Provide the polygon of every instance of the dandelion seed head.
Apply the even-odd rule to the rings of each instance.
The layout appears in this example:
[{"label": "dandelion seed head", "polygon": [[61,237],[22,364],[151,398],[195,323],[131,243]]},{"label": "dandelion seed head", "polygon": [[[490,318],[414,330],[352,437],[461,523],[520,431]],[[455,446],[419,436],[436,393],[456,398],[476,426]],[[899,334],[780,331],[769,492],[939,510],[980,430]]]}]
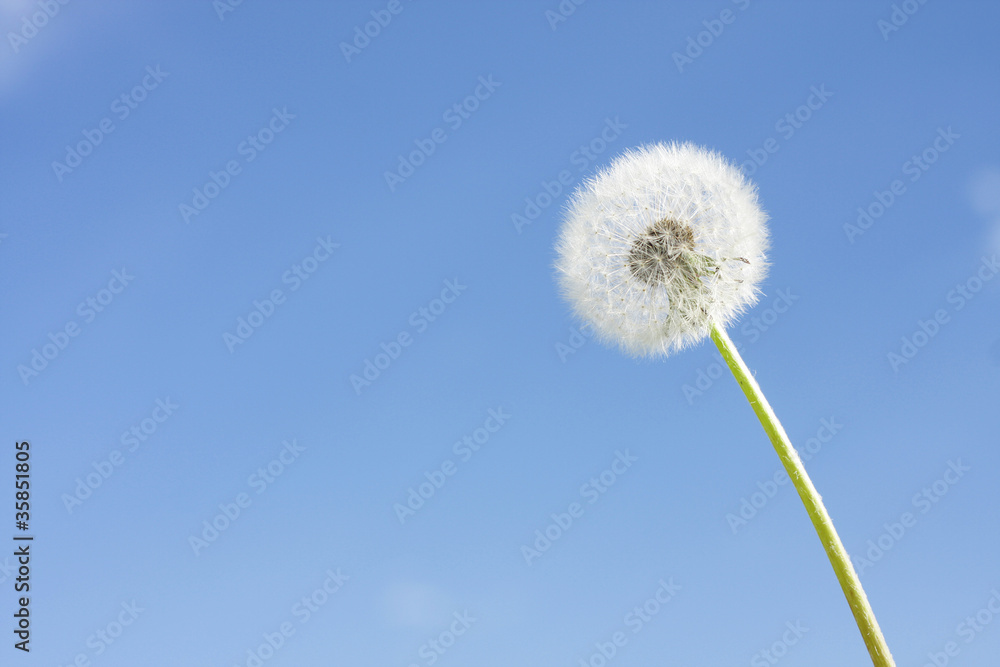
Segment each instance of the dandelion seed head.
[{"label": "dandelion seed head", "polygon": [[767,271],[767,216],[759,206],[755,187],[738,170],[718,154],[691,144],[654,144],[627,151],[573,193],[558,241],[556,267],[561,290],[579,317],[591,324],[598,338],[617,345],[632,356],[666,356],[706,337],[713,322],[725,327],[758,300],[759,286]]}]

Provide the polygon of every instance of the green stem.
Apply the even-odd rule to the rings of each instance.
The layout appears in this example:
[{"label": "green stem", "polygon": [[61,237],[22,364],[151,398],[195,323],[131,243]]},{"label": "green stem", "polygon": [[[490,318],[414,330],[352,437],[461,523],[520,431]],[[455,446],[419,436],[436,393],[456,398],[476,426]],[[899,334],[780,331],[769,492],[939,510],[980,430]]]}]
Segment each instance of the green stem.
[{"label": "green stem", "polygon": [[847,553],[822,502],[821,497],[810,480],[799,456],[756,381],[731,340],[723,329],[713,324],[711,332],[712,338],[717,345],[770,439],[783,465],[800,496],[831,563],[852,611],[875,667],[896,667],[870,605]]}]

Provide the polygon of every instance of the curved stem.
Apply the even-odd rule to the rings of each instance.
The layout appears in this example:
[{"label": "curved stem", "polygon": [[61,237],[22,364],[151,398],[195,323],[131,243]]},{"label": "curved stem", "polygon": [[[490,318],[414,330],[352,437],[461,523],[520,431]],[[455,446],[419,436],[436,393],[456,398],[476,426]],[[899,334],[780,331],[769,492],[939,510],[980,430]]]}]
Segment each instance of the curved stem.
[{"label": "curved stem", "polygon": [[713,324],[711,332],[712,338],[717,345],[770,439],[783,465],[800,496],[831,563],[852,611],[875,667],[896,667],[870,605],[848,555],[838,535],[817,491],[811,481],[798,454],[751,373],[731,340],[723,329]]}]

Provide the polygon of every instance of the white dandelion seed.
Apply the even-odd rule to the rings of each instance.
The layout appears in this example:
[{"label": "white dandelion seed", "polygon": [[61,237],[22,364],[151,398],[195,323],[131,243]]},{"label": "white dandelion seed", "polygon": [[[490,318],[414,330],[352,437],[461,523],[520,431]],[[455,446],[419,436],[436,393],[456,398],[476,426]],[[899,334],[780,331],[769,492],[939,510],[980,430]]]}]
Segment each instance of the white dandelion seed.
[{"label": "white dandelion seed", "polygon": [[559,257],[556,265],[562,289],[578,316],[592,324],[599,339],[616,343],[631,355],[666,355],[707,337],[713,322],[725,326],[757,301],[760,283],[767,271],[767,217],[758,204],[756,190],[738,170],[717,154],[690,144],[654,144],[626,152],[593,179],[582,185],[574,194],[557,246]]},{"label": "white dandelion seed", "polygon": [[575,192],[557,246],[559,257],[556,264],[561,287],[578,316],[590,323],[598,337],[634,355],[666,355],[711,335],[765,430],[801,498],[845,594],[875,667],[894,667],[894,663],[854,567],[799,456],[756,381],[726,332],[724,327],[758,299],[760,282],[766,273],[767,217],[758,205],[756,190],[740,172],[717,154],[690,144],[655,144],[628,151]]}]

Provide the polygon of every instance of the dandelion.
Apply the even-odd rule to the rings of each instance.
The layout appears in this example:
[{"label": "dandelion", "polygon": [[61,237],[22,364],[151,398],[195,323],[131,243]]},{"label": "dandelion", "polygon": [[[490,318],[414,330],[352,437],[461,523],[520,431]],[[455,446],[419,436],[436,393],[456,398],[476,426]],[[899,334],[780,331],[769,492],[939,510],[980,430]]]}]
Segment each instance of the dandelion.
[{"label": "dandelion", "polygon": [[758,285],[766,274],[767,218],[758,205],[756,192],[739,172],[718,155],[689,145],[658,144],[626,153],[576,193],[558,244],[560,258],[557,265],[563,291],[579,316],[593,324],[596,334],[607,342],[617,342],[625,351],[636,356],[667,355],[708,336],[713,321],[723,327],[758,300]]},{"label": "dandelion", "polygon": [[575,192],[557,243],[557,271],[561,289],[577,315],[591,325],[597,337],[635,356],[666,356],[711,335],[756,414],[796,488],[833,567],[876,667],[895,666],[857,575],[830,518],[793,445],[724,329],[758,300],[760,283],[767,273],[767,216],[759,206],[756,189],[739,171],[718,154],[690,144],[654,144],[627,152]]}]

